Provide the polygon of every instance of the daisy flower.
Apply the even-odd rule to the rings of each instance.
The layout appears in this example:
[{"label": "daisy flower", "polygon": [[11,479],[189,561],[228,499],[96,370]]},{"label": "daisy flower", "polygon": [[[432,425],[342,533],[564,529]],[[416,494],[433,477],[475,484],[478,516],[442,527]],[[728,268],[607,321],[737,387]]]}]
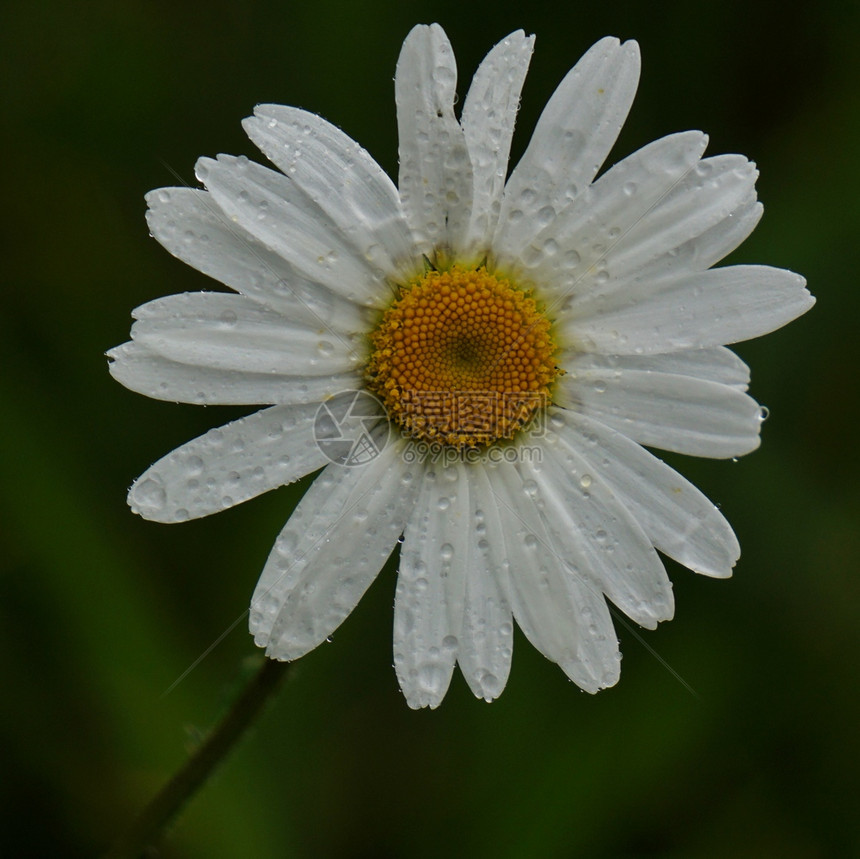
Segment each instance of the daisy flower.
[{"label": "daisy flower", "polygon": [[410,707],[438,706],[457,662],[474,695],[492,701],[506,684],[511,664],[514,620],[530,642],[582,689],[593,693],[618,681],[620,656],[607,601],[646,629],[673,617],[673,592],[658,551],[699,574],[727,578],[740,553],[737,539],[716,506],[645,447],[707,457],[737,457],[758,447],[762,411],[748,394],[749,368],[724,346],[775,330],[813,306],[802,277],[786,270],[750,264],[711,268],[749,235],[760,218],[755,166],[739,154],[703,158],[708,138],[695,130],[659,138],[597,176],[631,107],[639,76],[639,46],[607,37],[593,46],[564,78],[544,110],[524,155],[508,176],[509,145],[534,39],[516,31],[495,46],[477,70],[459,116],[455,112],[456,67],[450,43],[439,25],[414,27],[404,42],[395,77],[400,162],[398,188],[361,146],[329,122],[298,108],[261,104],[243,126],[277,171],[233,155],[200,159],[195,173],[206,189],[166,188],[148,194],[150,232],[170,253],[235,291],[168,295],[137,308],[129,342],[109,352],[112,376],[134,391],[172,402],[269,406],[183,445],[153,465],[131,487],[128,503],[142,517],[165,523],[203,517],[322,469],[276,540],[251,601],[250,626],[256,641],[275,660],[294,660],[324,642],[348,616],[398,544],[400,551],[394,610],[394,667]]}]

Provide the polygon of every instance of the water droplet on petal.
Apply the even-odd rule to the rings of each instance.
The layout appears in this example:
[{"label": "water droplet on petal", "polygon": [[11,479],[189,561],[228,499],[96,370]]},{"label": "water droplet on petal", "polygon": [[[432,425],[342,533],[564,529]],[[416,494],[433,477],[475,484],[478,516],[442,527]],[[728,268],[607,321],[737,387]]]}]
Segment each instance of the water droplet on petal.
[{"label": "water droplet on petal", "polygon": [[134,487],[132,494],[132,499],[133,503],[139,511],[144,514],[157,512],[165,506],[167,499],[166,491],[160,483],[148,477],[146,480]]}]

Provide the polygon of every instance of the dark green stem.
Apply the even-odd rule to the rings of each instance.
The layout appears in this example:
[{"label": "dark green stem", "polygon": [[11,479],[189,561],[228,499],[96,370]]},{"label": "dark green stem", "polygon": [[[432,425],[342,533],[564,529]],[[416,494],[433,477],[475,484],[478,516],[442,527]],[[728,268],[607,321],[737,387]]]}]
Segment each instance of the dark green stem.
[{"label": "dark green stem", "polygon": [[289,664],[266,659],[263,664],[244,689],[221,722],[213,730],[197,750],[145,808],[127,832],[120,836],[104,855],[104,859],[137,859],[158,842],[170,822],[196,793],[258,715],[289,669]]}]

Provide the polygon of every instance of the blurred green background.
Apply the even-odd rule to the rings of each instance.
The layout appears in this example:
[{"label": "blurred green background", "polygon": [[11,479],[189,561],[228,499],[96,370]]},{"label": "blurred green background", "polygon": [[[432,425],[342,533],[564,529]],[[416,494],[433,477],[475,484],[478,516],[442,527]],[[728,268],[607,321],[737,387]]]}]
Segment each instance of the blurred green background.
[{"label": "blurred green background", "polygon": [[[164,452],[242,411],[158,403],[130,393],[109,378],[103,351],[127,339],[130,309],[157,296],[212,286],[146,236],[143,194],[154,187],[194,181],[192,167],[199,154],[256,153],[238,123],[259,102],[286,102],[318,112],[362,142],[391,174],[397,171],[392,75],[402,39],[414,23],[440,21],[458,53],[462,94],[478,62],[497,40],[520,26],[538,37],[513,148],[519,155],[552,88],[587,47],[606,33],[640,40],[644,59],[639,96],[613,158],[669,132],[698,127],[711,133],[710,153],[739,151],[758,161],[765,220],[733,260],[779,265],[804,273],[819,303],[811,314],[779,333],[737,348],[753,368],[752,393],[771,409],[762,449],[736,463],[673,459],[728,514],[745,552],[732,580],[717,583],[672,565],[677,619],[651,634],[618,627],[625,659],[620,685],[593,697],[583,694],[518,636],[511,679],[501,699],[489,706],[472,698],[459,674],[439,711],[410,712],[398,691],[390,656],[394,571],[390,564],[332,642],[303,659],[261,721],[180,819],[159,853],[166,857],[697,857],[835,857],[860,855],[857,808],[860,519],[856,433],[860,174],[860,3],[823,0],[817,4],[585,2],[414,2],[339,0],[185,4],[162,0],[66,2],[8,3],[0,21],[4,208],[0,334],[0,670],[3,692],[0,856],[83,857],[97,855],[177,767],[239,689],[255,651],[242,615],[271,544],[307,482],[278,491],[207,520],[169,527],[145,522],[127,511],[124,492],[134,477]],[[165,691],[237,619],[235,629],[168,695]],[[649,648],[697,691],[692,696]]]}]

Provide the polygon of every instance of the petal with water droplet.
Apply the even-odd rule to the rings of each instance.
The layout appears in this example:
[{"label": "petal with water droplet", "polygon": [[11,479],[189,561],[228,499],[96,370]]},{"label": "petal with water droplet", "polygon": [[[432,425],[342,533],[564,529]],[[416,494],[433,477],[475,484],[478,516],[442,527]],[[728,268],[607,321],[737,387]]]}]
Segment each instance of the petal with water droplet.
[{"label": "petal with water droplet", "polygon": [[203,405],[234,405],[275,404],[321,402],[341,391],[359,389],[363,383],[359,373],[312,376],[292,376],[229,370],[191,365],[170,360],[134,342],[128,342],[112,349],[107,353],[111,375],[127,388],[155,399]]},{"label": "petal with water droplet", "polygon": [[564,444],[578,451],[589,462],[642,527],[659,550],[695,572],[717,577],[728,577],[740,554],[738,542],[726,519],[709,499],[676,471],[620,433],[584,416],[555,409],[553,420],[560,423],[559,436]]},{"label": "petal with water droplet", "polygon": [[363,346],[342,335],[334,339],[327,355],[317,347],[321,339],[318,330],[306,324],[291,322],[279,314],[241,295],[200,292],[168,296],[138,307],[134,312],[136,320],[131,332],[134,341],[165,358],[185,364],[231,371],[284,375],[329,375],[357,370],[364,359]]},{"label": "petal with water droplet", "polygon": [[[494,247],[500,249],[526,247],[534,233],[534,217],[540,208],[550,205],[558,212],[587,187],[608,155],[627,116],[638,84],[640,62],[638,45],[633,40],[620,44],[618,39],[607,37],[596,43],[564,78],[543,110],[525,153],[512,172],[505,189]],[[519,210],[520,218],[511,217]]]},{"label": "petal with water droplet", "polygon": [[368,324],[363,309],[316,282],[303,277],[282,257],[260,242],[225,215],[208,191],[187,188],[162,188],[147,194],[147,222],[153,235],[170,253],[207,275],[295,321],[344,333],[361,330]]},{"label": "petal with water droplet", "polygon": [[216,159],[201,158],[196,165],[197,174],[225,215],[287,261],[302,277],[319,283],[349,301],[373,307],[380,307],[390,293],[385,286],[384,273],[379,272],[348,240],[337,226],[283,174],[244,159],[220,154]]},{"label": "petal with water droplet", "polygon": [[740,265],[711,269],[705,272],[660,280],[633,281],[609,294],[585,295],[577,299],[576,314],[560,322],[561,333],[584,350],[607,354],[652,354],[729,344],[757,337],[777,329],[806,312],[815,302],[805,287],[805,278],[790,271],[765,266]]},{"label": "petal with water droplet", "polygon": [[404,42],[396,68],[395,81],[399,143],[399,189],[405,212],[421,254],[431,255],[439,248],[460,251],[467,234],[472,205],[473,187],[472,168],[463,131],[454,114],[454,103],[457,72],[452,48],[442,28],[435,24],[414,26]]},{"label": "petal with water droplet", "polygon": [[[439,706],[447,690],[457,657],[463,613],[465,581],[469,548],[469,494],[466,470],[461,462],[447,468],[428,468],[422,479],[415,507],[406,529],[402,548],[395,601],[394,624],[394,662],[399,684],[409,705],[414,708]],[[443,496],[449,504],[443,506],[438,503]]]},{"label": "petal with water droplet", "polygon": [[469,481],[472,521],[469,528],[469,561],[466,566],[463,621],[458,660],[469,687],[476,696],[487,701],[494,700],[504,690],[510,671],[513,645],[512,616],[508,595],[509,587],[502,526],[497,507],[497,502],[484,467],[480,462],[469,466]]},{"label": "petal with water droplet", "polygon": [[719,458],[729,458],[749,453],[760,444],[760,408],[756,401],[736,387],[690,376],[624,366],[624,356],[604,361],[598,360],[600,356],[589,356],[585,360],[572,362],[558,384],[554,399],[557,404],[594,418],[618,430],[640,444],[690,455]]},{"label": "petal with water droplet", "polygon": [[147,519],[163,522],[183,521],[208,515],[294,481],[326,464],[328,460],[314,440],[313,430],[317,404],[294,406],[280,406],[260,411],[207,433],[179,447],[150,467],[132,486],[128,500],[132,509]]},{"label": "petal with water droplet", "polygon": [[369,154],[346,134],[320,117],[298,108],[268,104],[255,107],[255,116],[245,120],[242,126],[264,153],[319,209],[350,241],[357,252],[366,254],[368,249],[375,248],[370,262],[390,277],[398,276],[405,264],[410,274],[419,255],[416,249],[394,184]]},{"label": "petal with water droplet", "polygon": [[520,95],[534,45],[534,37],[527,37],[521,30],[511,34],[496,45],[482,62],[475,74],[465,100],[461,120],[473,172],[474,197],[468,233],[464,239],[464,254],[484,255],[490,246],[490,240],[497,224],[508,167],[508,160]]},{"label": "petal with water droplet", "polygon": [[325,641],[347,617],[381,569],[399,539],[413,509],[415,492],[414,466],[405,465],[402,456],[403,442],[391,443],[366,464],[350,466],[329,465],[307,491],[276,542],[251,600],[251,630],[258,645],[265,647],[269,657],[286,661],[298,658]]},{"label": "petal with water droplet", "polygon": [[[553,445],[544,445],[542,462],[524,462],[517,465],[523,476],[531,476],[540,486],[541,511],[554,552],[563,562],[569,580],[580,580],[604,592],[614,604],[640,625],[652,629],[661,621],[672,619],[674,608],[671,582],[651,542],[639,524],[618,500],[608,485],[597,476],[582,457],[570,447],[563,453]],[[588,474],[587,483],[582,480]]]}]

